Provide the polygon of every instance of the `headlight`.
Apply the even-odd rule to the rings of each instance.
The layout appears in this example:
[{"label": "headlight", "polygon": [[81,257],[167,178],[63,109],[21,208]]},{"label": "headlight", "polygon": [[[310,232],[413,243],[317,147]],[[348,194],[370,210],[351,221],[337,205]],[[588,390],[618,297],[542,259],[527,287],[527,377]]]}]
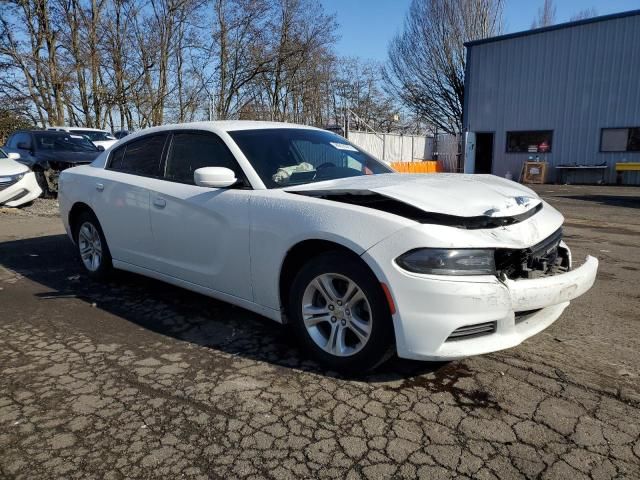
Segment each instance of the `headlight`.
[{"label": "headlight", "polygon": [[23,173],[8,176],[4,177],[0,177],[0,183],[13,183],[17,182],[23,178],[27,172],[23,172]]},{"label": "headlight", "polygon": [[495,274],[494,250],[476,249],[441,249],[423,248],[409,251],[396,259],[396,263],[402,268],[413,273],[444,275],[480,275]]}]

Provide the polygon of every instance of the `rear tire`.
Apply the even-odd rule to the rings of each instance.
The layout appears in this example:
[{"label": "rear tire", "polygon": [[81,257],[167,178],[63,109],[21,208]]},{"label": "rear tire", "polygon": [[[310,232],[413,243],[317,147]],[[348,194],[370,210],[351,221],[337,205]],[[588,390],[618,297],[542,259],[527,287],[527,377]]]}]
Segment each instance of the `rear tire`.
[{"label": "rear tire", "polygon": [[294,278],[289,297],[288,312],[294,332],[303,350],[309,351],[312,357],[328,368],[353,375],[362,375],[372,370],[388,359],[394,352],[394,332],[391,316],[385,295],[376,277],[358,257],[341,252],[326,252],[308,261]]},{"label": "rear tire", "polygon": [[92,278],[98,280],[106,280],[113,271],[112,258],[105,237],[99,222],[93,212],[87,211],[83,211],[79,215],[74,224],[75,228],[74,235],[77,250],[82,264],[86,273]]}]

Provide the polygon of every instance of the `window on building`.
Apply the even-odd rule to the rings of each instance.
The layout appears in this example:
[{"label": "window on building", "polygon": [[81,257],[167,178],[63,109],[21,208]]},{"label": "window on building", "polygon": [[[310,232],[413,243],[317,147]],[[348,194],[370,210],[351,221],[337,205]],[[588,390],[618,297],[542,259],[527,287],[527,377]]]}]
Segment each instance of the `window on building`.
[{"label": "window on building", "polygon": [[640,151],[640,127],[632,127],[630,128],[604,128],[601,132],[601,141],[600,150],[603,152],[615,152]]},{"label": "window on building", "polygon": [[550,153],[552,150],[552,140],[553,132],[549,130],[550,131],[519,131],[507,132],[506,151],[508,153]]}]

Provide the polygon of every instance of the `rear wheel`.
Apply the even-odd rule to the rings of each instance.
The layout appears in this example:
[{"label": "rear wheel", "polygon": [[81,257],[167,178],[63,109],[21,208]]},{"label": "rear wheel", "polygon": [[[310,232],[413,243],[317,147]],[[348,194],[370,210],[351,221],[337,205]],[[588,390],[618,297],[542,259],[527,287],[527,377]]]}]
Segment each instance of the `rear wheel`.
[{"label": "rear wheel", "polygon": [[102,280],[108,277],[112,270],[112,259],[103,233],[100,225],[94,214],[88,211],[81,213],[75,223],[76,227],[75,236],[76,244],[82,265],[89,276],[93,278]]},{"label": "rear wheel", "polygon": [[312,354],[314,358],[330,368],[352,374],[364,374],[388,359],[393,352],[393,332],[391,316],[381,286],[373,274],[360,259],[341,252],[329,252],[310,260],[300,271],[293,281],[288,309],[293,328],[302,346]]}]

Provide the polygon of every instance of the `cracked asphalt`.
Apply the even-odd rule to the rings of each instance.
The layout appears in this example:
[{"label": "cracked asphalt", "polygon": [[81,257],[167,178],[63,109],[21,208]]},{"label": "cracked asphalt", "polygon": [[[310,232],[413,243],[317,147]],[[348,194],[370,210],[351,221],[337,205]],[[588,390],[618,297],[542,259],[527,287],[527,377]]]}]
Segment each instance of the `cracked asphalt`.
[{"label": "cracked asphalt", "polygon": [[573,303],[552,327],[518,347],[498,353],[449,363],[422,363],[394,359],[374,374],[359,379],[347,379],[307,361],[285,328],[242,309],[136,275],[120,273],[106,285],[86,279],[57,217],[42,213],[27,215],[0,210],[0,478],[242,478],[369,478],[562,478],[581,479],[640,478],[640,201],[640,188],[546,186],[537,189],[566,216],[565,236],[579,264],[588,252],[602,260],[595,288]]}]

